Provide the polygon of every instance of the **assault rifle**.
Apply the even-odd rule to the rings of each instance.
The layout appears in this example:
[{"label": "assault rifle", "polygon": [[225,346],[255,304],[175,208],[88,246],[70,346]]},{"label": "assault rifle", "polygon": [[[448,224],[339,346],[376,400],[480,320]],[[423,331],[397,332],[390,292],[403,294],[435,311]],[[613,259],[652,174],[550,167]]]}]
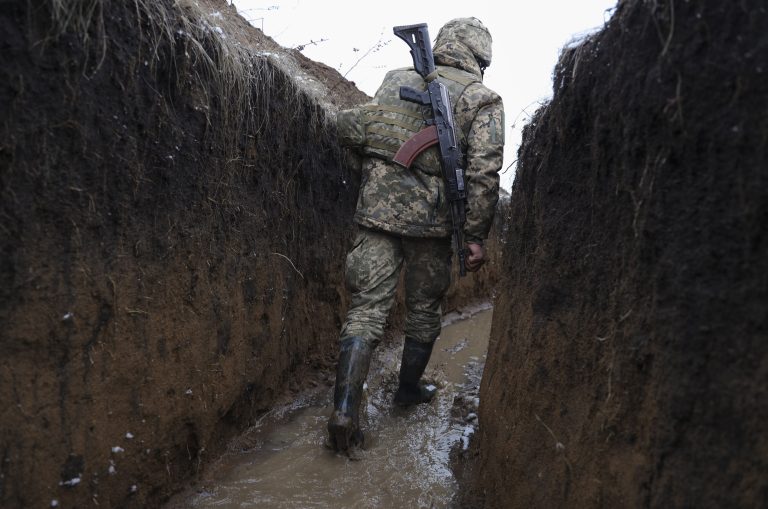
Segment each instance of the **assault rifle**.
[{"label": "assault rifle", "polygon": [[418,132],[405,142],[394,156],[393,161],[407,168],[420,153],[435,144],[439,145],[441,165],[446,187],[447,199],[450,205],[453,231],[458,259],[460,276],[466,276],[465,264],[467,252],[464,246],[463,226],[466,220],[466,196],[464,170],[459,166],[462,159],[462,153],[457,141],[456,130],[449,93],[445,85],[438,81],[427,25],[423,23],[419,24],[393,27],[394,34],[405,41],[409,45],[416,72],[422,76],[427,83],[427,91],[421,92],[408,86],[401,86],[399,92],[400,99],[431,107],[433,117],[427,120],[427,127]]}]

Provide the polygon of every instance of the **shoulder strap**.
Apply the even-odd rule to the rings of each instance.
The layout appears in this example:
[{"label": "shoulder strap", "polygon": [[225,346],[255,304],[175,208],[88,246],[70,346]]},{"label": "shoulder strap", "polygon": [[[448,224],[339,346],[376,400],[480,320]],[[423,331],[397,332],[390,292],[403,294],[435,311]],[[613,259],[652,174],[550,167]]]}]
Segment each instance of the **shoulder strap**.
[{"label": "shoulder strap", "polygon": [[468,73],[457,70],[450,68],[444,67],[438,69],[438,75],[442,77],[458,83],[465,87],[480,81],[475,77]]}]

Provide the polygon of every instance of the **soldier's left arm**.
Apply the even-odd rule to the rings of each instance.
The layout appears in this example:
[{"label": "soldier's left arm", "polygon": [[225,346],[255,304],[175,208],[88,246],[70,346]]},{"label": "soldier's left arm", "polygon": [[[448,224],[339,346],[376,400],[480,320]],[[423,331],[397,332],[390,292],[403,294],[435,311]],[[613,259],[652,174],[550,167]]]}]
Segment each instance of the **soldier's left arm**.
[{"label": "soldier's left arm", "polygon": [[467,107],[472,108],[477,112],[471,122],[467,136],[467,160],[466,176],[468,196],[467,203],[467,218],[464,230],[466,242],[482,243],[487,238],[493,219],[499,197],[499,172],[503,164],[504,138],[504,111],[501,97],[483,86],[477,93],[463,94],[468,100]]}]

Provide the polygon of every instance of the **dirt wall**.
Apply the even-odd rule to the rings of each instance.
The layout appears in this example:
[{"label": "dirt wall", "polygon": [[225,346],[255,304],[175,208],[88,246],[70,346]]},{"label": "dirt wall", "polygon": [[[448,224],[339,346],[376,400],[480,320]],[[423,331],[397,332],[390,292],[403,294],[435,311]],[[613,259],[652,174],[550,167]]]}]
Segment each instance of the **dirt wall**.
[{"label": "dirt wall", "polygon": [[510,220],[488,359],[482,381],[479,436],[473,447],[472,488],[465,500],[466,507],[768,507],[768,273],[768,65],[768,7],[761,1],[726,2],[707,0],[693,2],[623,0],[603,30],[564,50],[553,76],[554,96],[526,128],[511,200]]},{"label": "dirt wall", "polygon": [[[33,3],[22,1],[4,2],[0,18],[0,168],[2,265],[0,271],[0,505],[4,507],[126,507],[152,507],[205,464],[223,442],[287,390],[301,383],[305,373],[334,363],[338,328],[343,317],[342,268],[356,195],[357,178],[340,167],[332,125],[326,122],[327,108],[296,87],[275,57],[276,45],[233,14],[225,2],[187,3],[106,1]],[[231,59],[235,44],[250,45],[251,61],[237,63]],[[345,81],[337,87],[349,103],[366,97]]]}]

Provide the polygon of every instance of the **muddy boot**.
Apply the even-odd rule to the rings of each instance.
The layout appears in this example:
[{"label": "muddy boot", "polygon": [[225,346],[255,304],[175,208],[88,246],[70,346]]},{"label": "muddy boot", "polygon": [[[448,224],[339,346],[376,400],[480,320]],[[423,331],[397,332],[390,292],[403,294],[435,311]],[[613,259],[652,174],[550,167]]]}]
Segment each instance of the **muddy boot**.
[{"label": "muddy boot", "polygon": [[399,386],[394,397],[394,403],[401,406],[406,406],[431,402],[436,392],[436,388],[432,385],[425,385],[420,379],[428,363],[434,345],[434,341],[430,343],[422,343],[406,338],[404,345],[399,380]]},{"label": "muddy boot", "polygon": [[373,350],[369,344],[363,337],[345,337],[341,342],[334,395],[334,410],[328,423],[328,427],[330,446],[335,450],[349,454],[351,448],[363,446],[363,435],[359,425],[359,410],[364,382],[367,375]]}]

